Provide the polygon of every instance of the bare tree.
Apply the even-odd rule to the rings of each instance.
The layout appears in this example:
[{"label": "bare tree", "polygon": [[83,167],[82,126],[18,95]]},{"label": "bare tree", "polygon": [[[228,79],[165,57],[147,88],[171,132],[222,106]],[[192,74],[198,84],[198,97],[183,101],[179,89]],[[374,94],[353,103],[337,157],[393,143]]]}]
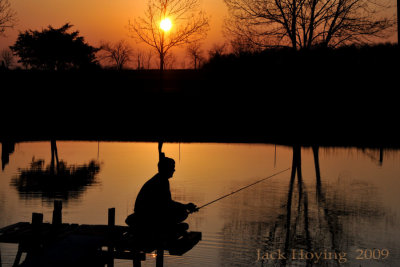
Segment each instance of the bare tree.
[{"label": "bare tree", "polygon": [[144,53],[144,68],[149,69],[150,69],[152,64],[151,64],[154,54],[153,50],[149,49]]},{"label": "bare tree", "polygon": [[1,61],[3,66],[8,69],[13,65],[14,61],[14,57],[11,51],[12,50],[7,49],[3,49],[1,53]]},{"label": "bare tree", "polygon": [[164,68],[167,69],[174,69],[175,65],[176,65],[177,59],[176,55],[172,53],[168,53],[165,57],[164,62]]},{"label": "bare tree", "polygon": [[16,20],[16,12],[11,9],[11,6],[8,0],[0,0],[0,36],[4,35],[4,33],[7,28],[11,28],[15,26]]},{"label": "bare tree", "polygon": [[225,43],[214,43],[210,49],[209,48],[208,53],[210,58],[215,57],[217,57],[223,55],[226,51],[227,44]]},{"label": "bare tree", "polygon": [[250,40],[241,36],[237,36],[234,38],[230,38],[230,44],[232,51],[235,55],[239,55],[245,53],[258,51],[260,47],[259,47],[256,45]]},{"label": "bare tree", "polygon": [[194,69],[195,69],[199,68],[201,63],[203,59],[203,51],[201,48],[202,44],[199,42],[193,42],[187,46],[186,51],[190,58],[193,64]]},{"label": "bare tree", "polygon": [[144,64],[145,58],[144,60],[144,55],[143,51],[139,50],[137,50],[134,56],[136,64],[137,67],[135,68],[139,70],[144,69]]},{"label": "bare tree", "polygon": [[[200,0],[148,0],[147,7],[144,16],[136,18],[133,23],[128,26],[138,40],[147,44],[157,51],[160,59],[160,70],[164,70],[164,60],[171,48],[204,39],[209,28],[208,18],[204,12],[199,10]],[[166,32],[160,28],[160,23],[165,19],[171,19],[173,26],[169,32]]]},{"label": "bare tree", "polygon": [[394,24],[394,20],[383,15],[383,11],[391,6],[388,4],[384,5],[383,0],[341,0],[224,0],[228,7],[230,16],[225,25],[232,36],[243,38],[260,47],[279,46],[290,46],[294,48],[309,48],[313,46],[329,46],[333,47],[348,43],[364,43],[369,42],[376,37],[385,37],[388,29]]},{"label": "bare tree", "polygon": [[117,70],[122,70],[126,64],[130,61],[133,54],[133,50],[129,44],[128,45],[126,41],[122,40],[121,40],[114,44],[111,44],[107,42],[102,42],[101,46],[100,47],[101,50],[100,55],[101,53],[100,58],[105,61],[111,63],[115,66]]},{"label": "bare tree", "polygon": [[145,50],[136,50],[135,56],[134,56],[135,58],[137,69],[150,69],[151,67],[151,62],[154,55],[153,51],[151,50],[143,51]]}]

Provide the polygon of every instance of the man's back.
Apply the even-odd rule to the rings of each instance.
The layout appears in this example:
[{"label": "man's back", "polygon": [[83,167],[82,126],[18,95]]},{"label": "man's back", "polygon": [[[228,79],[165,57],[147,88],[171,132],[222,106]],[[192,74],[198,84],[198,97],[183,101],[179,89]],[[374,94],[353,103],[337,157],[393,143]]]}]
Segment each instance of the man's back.
[{"label": "man's back", "polygon": [[154,220],[161,219],[167,215],[169,207],[172,201],[171,196],[170,187],[168,179],[164,178],[158,173],[145,183],[139,193],[136,199],[134,211],[139,217],[144,218],[148,221],[149,220]]}]

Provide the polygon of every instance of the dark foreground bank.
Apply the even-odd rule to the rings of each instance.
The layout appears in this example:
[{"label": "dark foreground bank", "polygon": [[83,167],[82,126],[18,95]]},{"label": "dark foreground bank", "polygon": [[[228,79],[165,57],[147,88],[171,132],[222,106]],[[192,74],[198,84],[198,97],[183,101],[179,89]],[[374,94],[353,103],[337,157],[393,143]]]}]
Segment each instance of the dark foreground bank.
[{"label": "dark foreground bank", "polygon": [[9,106],[2,116],[0,139],[25,140],[48,140],[52,138],[58,139],[75,140],[157,141],[161,138],[166,141],[185,142],[238,142],[295,144],[310,145],[314,144],[341,146],[399,147],[400,145],[396,99],[390,96],[388,101],[382,102],[373,98],[367,100],[345,99],[341,100],[334,97],[326,96],[318,98],[310,98],[299,94],[295,97],[281,95],[277,96],[257,95],[253,98],[245,97],[223,97],[205,98],[201,96],[180,96],[164,94],[149,96],[134,96],[111,89],[107,93],[99,92],[102,96],[86,96],[78,92],[67,96],[52,94],[26,97],[22,102],[19,98],[7,99]]},{"label": "dark foreground bank", "polygon": [[400,132],[397,126],[398,116],[398,66],[361,64],[310,67],[310,59],[304,67],[289,71],[281,65],[259,68],[247,67],[241,63],[239,68],[205,68],[201,70],[183,70],[167,71],[162,75],[157,71],[126,71],[118,72],[101,70],[89,72],[4,71],[0,73],[3,84],[1,91],[1,139],[27,140],[38,140],[54,138],[76,140],[116,140],[153,141],[162,138],[170,141],[193,142],[261,142],[266,143],[374,146],[398,147]]}]

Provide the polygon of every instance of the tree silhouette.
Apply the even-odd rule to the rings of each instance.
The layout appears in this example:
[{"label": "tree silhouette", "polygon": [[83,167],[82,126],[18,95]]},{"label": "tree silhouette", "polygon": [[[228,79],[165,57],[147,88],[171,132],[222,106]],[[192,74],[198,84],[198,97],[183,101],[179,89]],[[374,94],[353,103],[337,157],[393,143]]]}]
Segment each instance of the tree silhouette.
[{"label": "tree silhouette", "polygon": [[150,69],[151,65],[152,57],[153,59],[154,54],[153,50],[149,49],[150,50],[145,51],[138,49],[136,49],[134,56],[136,63],[136,67],[138,70],[145,69]]},{"label": "tree silhouette", "polygon": [[118,70],[122,70],[126,64],[130,61],[133,55],[133,49],[124,40],[121,40],[116,43],[112,44],[108,42],[103,42],[100,47],[102,53],[101,54],[101,59],[113,64],[116,68]]},{"label": "tree silhouette", "polygon": [[199,42],[193,42],[187,46],[186,51],[191,60],[191,61],[193,64],[194,69],[198,69],[199,68],[201,63],[203,60],[203,55],[202,57],[203,51],[201,48],[201,45],[203,45]]},{"label": "tree silhouette", "polygon": [[30,66],[33,68],[45,70],[56,70],[81,69],[89,68],[94,66],[98,63],[95,58],[95,53],[99,50],[91,46],[84,42],[84,38],[80,36],[78,31],[68,32],[73,26],[68,23],[59,28],[54,28],[50,26],[40,32],[30,30],[20,33],[15,44],[9,48],[20,58],[19,62],[26,66]]},{"label": "tree silhouette", "polygon": [[7,28],[11,28],[15,26],[16,20],[16,13],[11,8],[11,6],[8,0],[0,0],[0,36],[4,35],[4,33]]},{"label": "tree silhouette", "polygon": [[177,60],[176,55],[173,53],[169,53],[165,56],[164,61],[164,69],[173,69],[176,64]]},{"label": "tree silhouette", "polygon": [[335,47],[342,44],[371,42],[375,37],[385,37],[387,32],[394,24],[394,20],[382,15],[386,8],[390,8],[389,4],[385,5],[385,0],[379,2],[374,0],[260,0],[224,0],[229,9],[230,16],[225,26],[232,37],[239,37],[261,47],[282,46],[290,46],[294,48],[310,48],[314,46]]},{"label": "tree silhouette", "polygon": [[226,43],[214,43],[210,49],[208,50],[209,58],[221,57],[222,56],[226,53],[227,47]]},{"label": "tree silhouette", "polygon": [[242,36],[237,36],[233,38],[230,38],[230,46],[234,55],[239,56],[246,53],[254,53],[259,51],[260,50],[258,46],[257,46],[253,43],[247,39]]},{"label": "tree silhouette", "polygon": [[[134,33],[134,37],[152,47],[158,53],[160,60],[160,70],[164,69],[165,57],[172,48],[204,39],[209,28],[208,18],[203,11],[198,11],[200,0],[148,0],[147,7],[144,16],[136,18],[133,23],[129,25],[130,30]],[[172,21],[173,26],[170,32],[166,33],[160,28],[160,23],[164,18],[168,18]]]},{"label": "tree silhouette", "polygon": [[1,52],[0,59],[2,66],[3,66],[7,69],[8,69],[12,66],[14,62],[14,58],[12,52],[8,49],[3,49]]}]

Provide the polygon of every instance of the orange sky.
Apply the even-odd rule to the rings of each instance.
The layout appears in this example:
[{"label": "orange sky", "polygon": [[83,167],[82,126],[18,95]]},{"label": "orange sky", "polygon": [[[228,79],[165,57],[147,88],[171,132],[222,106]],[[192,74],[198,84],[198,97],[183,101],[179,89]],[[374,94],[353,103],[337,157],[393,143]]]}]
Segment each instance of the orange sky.
[{"label": "orange sky", "polygon": [[[129,37],[127,26],[129,21],[138,16],[144,11],[147,0],[45,0],[10,0],[13,10],[17,12],[18,25],[12,30],[6,31],[6,38],[0,36],[0,50],[14,43],[19,32],[29,29],[39,30],[48,26],[59,27],[68,22],[74,25],[74,30],[79,30],[89,44],[95,46],[99,44],[100,40],[115,41],[122,39],[128,40],[132,45],[137,46],[135,40]],[[211,17],[210,22],[210,30],[204,46],[205,50],[214,43],[223,43],[223,38],[221,32],[223,19],[228,12],[223,0],[202,0],[202,9],[206,11]]]},{"label": "orange sky", "polygon": [[[123,39],[129,41],[134,47],[138,47],[134,39],[130,38],[127,27],[129,20],[141,15],[145,8],[147,0],[42,0],[10,0],[13,10],[17,12],[18,24],[14,29],[6,31],[6,37],[0,37],[0,50],[13,44],[17,37],[19,31],[24,31],[28,29],[39,30],[48,26],[59,27],[68,22],[74,25],[74,30],[79,30],[89,44],[94,46],[98,46],[101,40],[114,42]],[[202,0],[202,9],[205,10],[210,17],[210,30],[207,38],[204,42],[203,49],[207,51],[214,43],[223,43],[222,28],[223,20],[227,15],[227,9],[223,0]],[[175,54],[180,54],[182,58],[178,58],[178,68],[181,67],[179,62],[184,60],[182,51],[177,50]],[[395,42],[397,39],[397,35],[395,35],[389,40]]]}]

